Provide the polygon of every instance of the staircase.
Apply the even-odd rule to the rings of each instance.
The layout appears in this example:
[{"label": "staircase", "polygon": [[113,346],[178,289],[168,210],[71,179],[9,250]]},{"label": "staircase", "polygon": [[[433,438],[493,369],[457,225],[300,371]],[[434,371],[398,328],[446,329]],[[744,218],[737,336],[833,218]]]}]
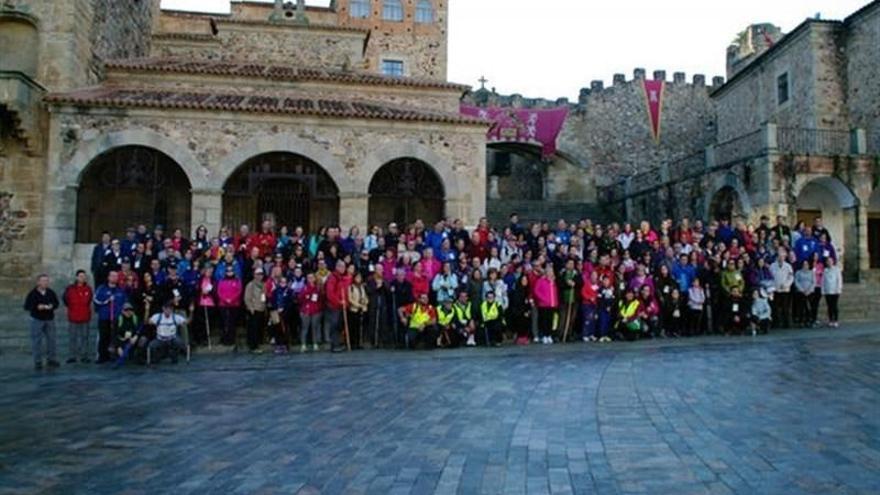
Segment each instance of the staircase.
[{"label": "staircase", "polygon": [[531,222],[548,221],[554,226],[557,220],[564,219],[568,222],[576,222],[582,219],[589,218],[595,223],[604,223],[604,214],[597,204],[544,200],[495,200],[489,199],[487,203],[487,217],[490,223],[497,228],[502,229],[508,225],[510,214],[516,212],[519,216],[521,225],[525,226]]},{"label": "staircase", "polygon": [[[841,321],[880,321],[880,270],[872,270],[863,275],[863,281],[858,284],[845,284],[839,303]],[[827,314],[824,299],[820,307],[820,320],[824,319]]]}]

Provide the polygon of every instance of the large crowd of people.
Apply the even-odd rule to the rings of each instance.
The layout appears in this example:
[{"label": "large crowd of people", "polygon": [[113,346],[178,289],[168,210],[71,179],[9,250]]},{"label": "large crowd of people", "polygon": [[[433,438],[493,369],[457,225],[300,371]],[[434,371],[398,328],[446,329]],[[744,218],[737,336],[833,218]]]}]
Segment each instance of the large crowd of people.
[{"label": "large crowd of people", "polygon": [[[365,231],[328,226],[313,233],[264,221],[254,233],[246,224],[235,230],[223,227],[214,237],[201,225],[190,239],[179,228],[168,235],[162,227],[135,226],[118,237],[106,231],[92,253],[91,276],[82,269],[60,297],[51,290],[49,278],[42,274],[23,305],[30,314],[34,364],[41,369],[46,354],[48,367],[56,367],[54,312],[63,304],[67,309],[70,363],[144,361],[149,350],[154,361],[168,356],[175,363],[180,352],[211,345],[259,353],[268,345],[276,353],[356,350],[366,348],[443,348],[579,341],[603,343],[618,340],[768,333],[771,328],[819,326],[819,302],[826,298],[828,326],[837,327],[842,280],[837,251],[821,218],[790,228],[780,216],[773,226],[765,216],[757,226],[727,219],[706,223],[699,221],[599,225],[590,221],[522,224],[514,213],[506,226],[491,227],[485,218],[469,232],[459,220],[445,219],[427,227],[423,224],[374,226]],[[90,325],[97,316],[97,349],[90,339]]]}]

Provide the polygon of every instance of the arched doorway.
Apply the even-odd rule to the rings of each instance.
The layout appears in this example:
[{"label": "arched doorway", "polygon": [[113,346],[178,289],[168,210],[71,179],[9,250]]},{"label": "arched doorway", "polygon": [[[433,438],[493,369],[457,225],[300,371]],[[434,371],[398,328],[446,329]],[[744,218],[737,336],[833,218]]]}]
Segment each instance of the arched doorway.
[{"label": "arched doorway", "polygon": [[369,224],[374,225],[384,225],[393,222],[403,225],[411,223],[418,219],[430,224],[439,220],[445,215],[445,191],[442,181],[432,168],[423,161],[412,158],[400,158],[383,165],[374,175],[369,186]]},{"label": "arched doorway", "polygon": [[308,231],[316,230],[319,226],[339,224],[339,193],[335,182],[321,166],[306,157],[288,152],[273,152],[260,155],[248,160],[237,169],[225,184],[223,198],[223,224],[235,228],[243,224],[258,225],[264,220],[270,220],[277,226],[288,226],[291,230],[297,226],[301,226]]},{"label": "arched doorway", "polygon": [[724,186],[713,195],[709,208],[709,220],[720,220],[724,219],[731,220],[735,218],[744,216],[744,209],[738,193],[734,187],[730,186]]},{"label": "arched doorway", "polygon": [[880,187],[876,187],[872,193],[868,207],[868,246],[870,261],[870,269],[880,269]]},{"label": "arched doorway", "polygon": [[548,164],[541,156],[540,149],[532,145],[512,143],[494,143],[487,146],[487,176],[490,180],[488,195],[488,200],[540,201],[544,199],[545,179],[547,174]]},{"label": "arched doorway", "polygon": [[169,229],[181,228],[184,232],[190,232],[191,201],[191,185],[185,173],[175,161],[163,153],[151,148],[140,146],[124,146],[104,153],[93,159],[83,172],[77,193],[77,211],[76,242],[83,243],[99,242],[103,230],[109,231],[114,235],[121,236],[127,228],[141,223],[151,226],[160,224]]},{"label": "arched doorway", "polygon": [[859,267],[859,200],[844,183],[833,177],[818,177],[807,182],[799,191],[796,204],[796,220],[805,222],[808,226],[813,225],[816,218],[821,218],[824,226],[829,232],[832,241],[839,253],[843,253],[842,259],[844,274],[847,280],[857,280]]}]

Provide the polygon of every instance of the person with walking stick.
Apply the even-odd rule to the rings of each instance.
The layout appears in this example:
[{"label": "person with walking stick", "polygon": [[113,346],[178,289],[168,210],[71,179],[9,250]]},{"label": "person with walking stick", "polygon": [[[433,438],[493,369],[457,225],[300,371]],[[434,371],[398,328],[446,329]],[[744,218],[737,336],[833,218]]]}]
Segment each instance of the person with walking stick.
[{"label": "person with walking stick", "polygon": [[363,277],[361,273],[355,273],[353,279],[352,284],[348,290],[348,325],[350,332],[350,339],[354,342],[355,349],[363,349],[364,338],[363,331],[363,326],[364,318],[368,310],[368,300],[365,286],[363,282]]}]

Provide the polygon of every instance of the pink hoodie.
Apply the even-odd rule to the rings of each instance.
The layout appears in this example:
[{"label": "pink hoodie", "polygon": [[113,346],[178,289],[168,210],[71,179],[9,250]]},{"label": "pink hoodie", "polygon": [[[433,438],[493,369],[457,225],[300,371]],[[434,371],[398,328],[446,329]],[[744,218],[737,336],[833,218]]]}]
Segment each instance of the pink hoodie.
[{"label": "pink hoodie", "polygon": [[237,278],[224,278],[219,282],[217,290],[220,307],[239,307],[241,303],[242,288],[241,283]]},{"label": "pink hoodie", "polygon": [[535,283],[535,287],[534,292],[536,300],[536,305],[540,308],[554,308],[558,307],[558,296],[556,284],[546,277],[540,277]]}]

